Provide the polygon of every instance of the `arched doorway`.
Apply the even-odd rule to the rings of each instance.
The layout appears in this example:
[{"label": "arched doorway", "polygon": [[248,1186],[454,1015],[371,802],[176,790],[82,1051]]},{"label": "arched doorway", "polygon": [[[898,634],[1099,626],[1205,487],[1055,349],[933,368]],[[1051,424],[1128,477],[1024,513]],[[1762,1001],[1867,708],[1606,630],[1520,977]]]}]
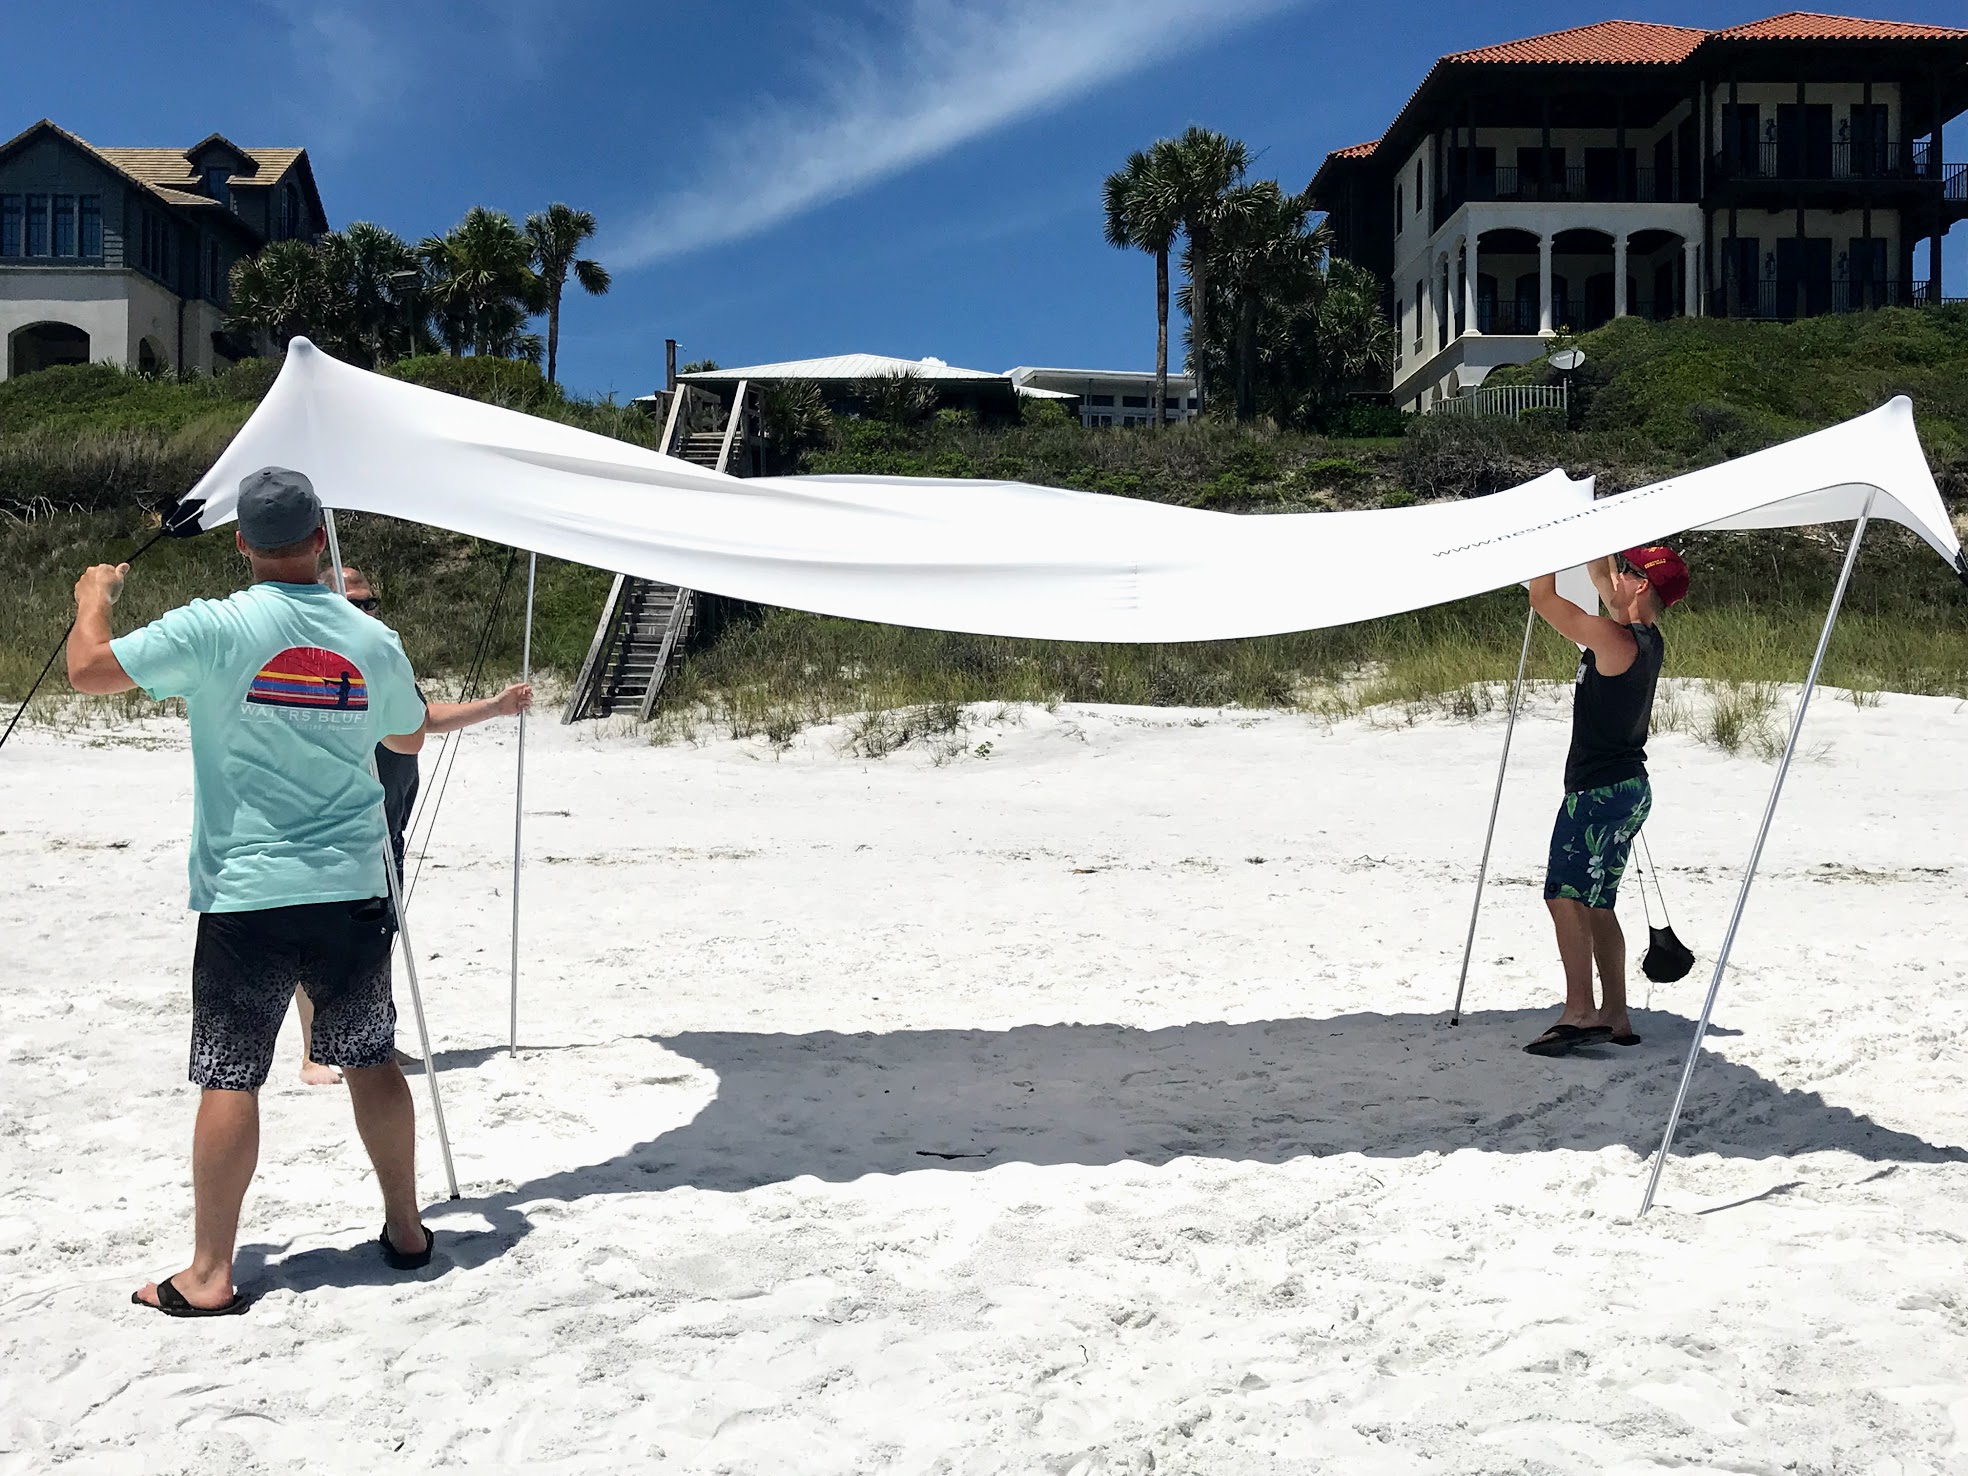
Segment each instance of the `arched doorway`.
[{"label": "arched doorway", "polygon": [[1539,331],[1539,238],[1533,233],[1515,228],[1500,228],[1484,232],[1479,239],[1481,270],[1478,285],[1479,326],[1485,334],[1531,335]]},{"label": "arched doorway", "polygon": [[1589,228],[1576,228],[1558,232],[1554,238],[1554,324],[1586,332],[1604,325],[1613,316],[1613,239],[1609,233]]},{"label": "arched doorway", "polygon": [[151,339],[145,338],[139,342],[136,367],[139,373],[148,376],[155,376],[163,369],[163,361],[159,349]]},{"label": "arched doorway", "polygon": [[59,322],[38,322],[15,330],[8,339],[8,372],[10,377],[63,365],[86,364],[90,361],[90,341],[87,332],[73,325]]}]

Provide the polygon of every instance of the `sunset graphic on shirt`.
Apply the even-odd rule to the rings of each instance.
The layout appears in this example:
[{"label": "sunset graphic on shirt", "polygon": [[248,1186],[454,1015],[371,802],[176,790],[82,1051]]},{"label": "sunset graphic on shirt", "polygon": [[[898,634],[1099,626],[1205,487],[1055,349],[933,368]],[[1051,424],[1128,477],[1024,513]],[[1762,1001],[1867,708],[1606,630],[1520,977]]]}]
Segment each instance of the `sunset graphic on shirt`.
[{"label": "sunset graphic on shirt", "polygon": [[365,678],[353,661],[333,651],[315,647],[293,647],[282,651],[263,666],[250,685],[245,699],[248,704],[289,708],[366,711],[368,706]]}]

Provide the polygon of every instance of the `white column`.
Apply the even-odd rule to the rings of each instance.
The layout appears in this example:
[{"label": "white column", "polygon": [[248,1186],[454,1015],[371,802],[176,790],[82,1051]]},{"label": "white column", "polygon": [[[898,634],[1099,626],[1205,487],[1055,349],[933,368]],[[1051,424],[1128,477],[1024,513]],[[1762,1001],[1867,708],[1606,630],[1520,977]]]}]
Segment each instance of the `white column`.
[{"label": "white column", "polygon": [[1539,332],[1548,336],[1555,331],[1554,316],[1554,259],[1555,237],[1549,233],[1540,237],[1540,265]]},{"label": "white column", "polygon": [[1627,272],[1627,234],[1622,230],[1614,236],[1614,317],[1625,317],[1628,313]]},{"label": "white column", "polygon": [[1478,238],[1472,235],[1463,239],[1463,322],[1465,335],[1480,336],[1477,308]]},{"label": "white column", "polygon": [[1701,300],[1701,279],[1700,268],[1701,246],[1699,240],[1684,243],[1684,268],[1687,317],[1703,316],[1704,305]]},{"label": "white column", "polygon": [[1431,317],[1428,349],[1431,356],[1445,346],[1448,338],[1447,327],[1447,295],[1446,288],[1447,258],[1443,256],[1435,259],[1431,267],[1430,280],[1430,299]]}]

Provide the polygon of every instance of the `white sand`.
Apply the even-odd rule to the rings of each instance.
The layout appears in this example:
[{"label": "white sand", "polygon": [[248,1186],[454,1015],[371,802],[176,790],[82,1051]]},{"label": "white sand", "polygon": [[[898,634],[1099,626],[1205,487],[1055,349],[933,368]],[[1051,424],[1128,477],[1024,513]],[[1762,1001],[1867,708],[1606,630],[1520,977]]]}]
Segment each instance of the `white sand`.
[{"label": "white sand", "polygon": [[[263,1165],[246,1213],[239,1280],[261,1298],[245,1318],[181,1324],[127,1306],[128,1291],[189,1253],[185,750],[168,720],[64,739],[29,731],[0,756],[0,1471],[1050,1472],[1968,1473],[1968,1038],[1961,1017],[1968,713],[1954,702],[1890,697],[1867,709],[1826,693],[1808,728],[1657,1212],[1632,1218],[1708,975],[1653,989],[1641,1048],[1547,1063],[1517,1050],[1552,1015],[1559,979],[1537,890],[1565,729],[1551,695],[1522,729],[1464,1027],[1446,1025],[1501,724],[1318,722],[1292,716],[1070,709],[975,723],[957,760],[842,758],[839,732],[810,733],[782,757],[755,741],[669,749],[536,722],[531,747],[521,1057],[505,1056],[511,732],[470,735],[412,914],[464,1198],[445,1205],[422,1079],[415,1078],[439,1264],[399,1280],[364,1247],[381,1220],[340,1091],[299,1086],[291,1021],[265,1102]],[[1671,736],[1657,742],[1655,846],[1684,937],[1712,959],[1772,769]]]}]

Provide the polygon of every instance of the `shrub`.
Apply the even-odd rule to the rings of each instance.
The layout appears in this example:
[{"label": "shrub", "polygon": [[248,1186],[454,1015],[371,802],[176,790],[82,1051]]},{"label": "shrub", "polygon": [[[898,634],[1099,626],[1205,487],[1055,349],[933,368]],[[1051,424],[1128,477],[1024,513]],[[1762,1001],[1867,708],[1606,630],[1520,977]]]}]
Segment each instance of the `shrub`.
[{"label": "shrub", "polygon": [[1032,397],[1020,397],[1020,420],[1023,425],[1033,427],[1074,425],[1078,423],[1061,401]]},{"label": "shrub", "polygon": [[1472,417],[1442,414],[1422,416],[1401,443],[1399,458],[1405,484],[1426,498],[1484,496],[1524,482],[1565,461],[1564,448],[1539,427],[1503,417]]},{"label": "shrub", "polygon": [[447,355],[424,355],[400,360],[383,371],[391,377],[459,396],[514,409],[534,411],[567,403],[559,386],[549,385],[538,367],[525,361],[482,355],[455,358]]},{"label": "shrub", "polygon": [[1357,400],[1344,401],[1315,417],[1314,428],[1328,436],[1353,439],[1375,439],[1398,438],[1404,435],[1415,417],[1396,406]]}]

